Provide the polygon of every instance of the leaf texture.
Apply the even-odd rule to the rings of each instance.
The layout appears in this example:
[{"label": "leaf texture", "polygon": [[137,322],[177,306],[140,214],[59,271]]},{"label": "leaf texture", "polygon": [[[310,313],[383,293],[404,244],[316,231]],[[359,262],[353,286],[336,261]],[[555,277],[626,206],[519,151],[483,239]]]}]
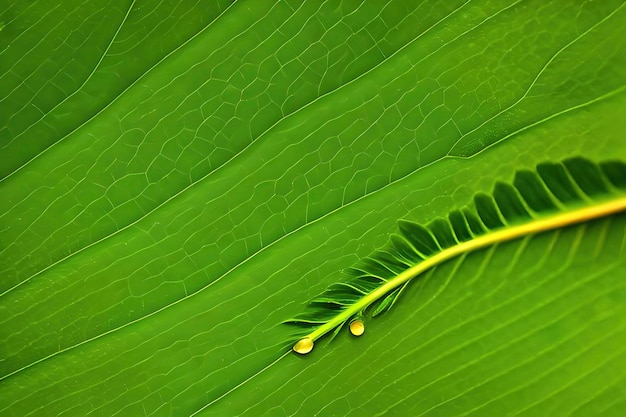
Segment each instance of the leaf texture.
[{"label": "leaf texture", "polygon": [[[538,163],[582,156],[591,161],[625,160],[626,102],[626,8],[622,0],[588,1],[376,0],[308,2],[291,0],[183,1],[174,0],[34,1],[8,0],[0,12],[0,416],[152,416],[415,415],[599,415],[622,415],[626,361],[620,354],[625,298],[620,286],[624,272],[623,215],[551,232],[461,256],[430,270],[395,297],[370,309],[391,307],[385,316],[366,322],[367,330],[360,339],[339,331],[333,344],[319,343],[309,356],[290,355],[294,327],[280,324],[304,310],[307,301],[344,278],[339,274],[384,245],[399,219],[418,219],[424,225],[459,207],[471,206],[475,195],[492,195],[496,181],[510,182],[516,171],[534,171]],[[391,264],[370,266],[385,275]],[[539,196],[533,205],[548,204]]]}]

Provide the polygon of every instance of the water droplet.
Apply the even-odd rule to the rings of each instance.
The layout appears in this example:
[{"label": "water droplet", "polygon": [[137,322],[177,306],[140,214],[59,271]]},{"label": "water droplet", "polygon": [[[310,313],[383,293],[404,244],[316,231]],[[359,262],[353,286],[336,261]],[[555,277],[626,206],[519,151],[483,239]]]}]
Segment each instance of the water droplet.
[{"label": "water droplet", "polygon": [[308,353],[312,351],[314,344],[311,338],[307,337],[305,337],[297,342],[293,347],[293,350],[298,353],[303,355]]},{"label": "water droplet", "polygon": [[365,329],[364,322],[360,319],[356,319],[352,321],[351,320],[349,327],[351,333],[355,336],[360,336],[364,333]]}]

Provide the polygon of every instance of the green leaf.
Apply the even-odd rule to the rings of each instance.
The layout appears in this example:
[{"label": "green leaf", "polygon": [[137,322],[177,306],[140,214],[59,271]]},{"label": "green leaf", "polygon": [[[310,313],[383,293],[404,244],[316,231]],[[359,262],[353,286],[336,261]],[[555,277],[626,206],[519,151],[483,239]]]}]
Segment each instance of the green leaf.
[{"label": "green leaf", "polygon": [[[261,0],[195,2],[112,0],[85,3],[10,0],[0,11],[0,294],[0,414],[12,416],[61,415],[193,415],[539,415],[619,415],[625,400],[625,217],[616,215],[484,248],[437,265],[406,288],[389,313],[369,322],[360,339],[340,331],[333,344],[321,339],[306,358],[291,352],[294,328],[282,323],[303,311],[309,300],[345,277],[343,272],[386,244],[399,219],[425,225],[498,191],[493,187],[543,163],[581,157],[593,162],[626,161],[626,7],[623,1],[374,1],[314,2]],[[538,188],[528,206],[549,209],[551,202]],[[605,172],[614,184],[625,184],[618,163]],[[467,235],[481,231],[481,224],[468,221]],[[535,175],[515,182],[534,188]],[[577,178],[582,191],[597,184]]]}]

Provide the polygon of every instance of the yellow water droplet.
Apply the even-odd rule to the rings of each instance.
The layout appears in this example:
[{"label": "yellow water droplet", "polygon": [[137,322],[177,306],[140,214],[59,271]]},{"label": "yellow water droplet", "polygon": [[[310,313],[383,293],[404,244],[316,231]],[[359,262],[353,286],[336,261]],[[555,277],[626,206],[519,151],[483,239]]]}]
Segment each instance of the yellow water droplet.
[{"label": "yellow water droplet", "polygon": [[365,329],[364,322],[360,319],[356,319],[351,322],[350,323],[349,328],[351,333],[355,336],[360,336],[364,333]]},{"label": "yellow water droplet", "polygon": [[298,353],[303,355],[308,353],[312,351],[314,344],[311,338],[307,337],[305,337],[297,342],[293,347],[293,350]]}]

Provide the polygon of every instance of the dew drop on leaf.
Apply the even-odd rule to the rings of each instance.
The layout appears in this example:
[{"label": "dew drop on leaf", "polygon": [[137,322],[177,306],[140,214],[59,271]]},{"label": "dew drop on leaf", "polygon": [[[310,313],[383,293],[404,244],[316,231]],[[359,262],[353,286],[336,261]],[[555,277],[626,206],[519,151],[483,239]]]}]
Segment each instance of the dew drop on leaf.
[{"label": "dew drop on leaf", "polygon": [[355,336],[360,336],[364,333],[365,329],[363,321],[360,319],[356,319],[351,322],[349,326],[350,332]]},{"label": "dew drop on leaf", "polygon": [[300,340],[293,346],[293,350],[298,353],[301,354],[306,354],[310,352],[313,348],[314,343],[313,342],[311,338],[307,337]]}]

